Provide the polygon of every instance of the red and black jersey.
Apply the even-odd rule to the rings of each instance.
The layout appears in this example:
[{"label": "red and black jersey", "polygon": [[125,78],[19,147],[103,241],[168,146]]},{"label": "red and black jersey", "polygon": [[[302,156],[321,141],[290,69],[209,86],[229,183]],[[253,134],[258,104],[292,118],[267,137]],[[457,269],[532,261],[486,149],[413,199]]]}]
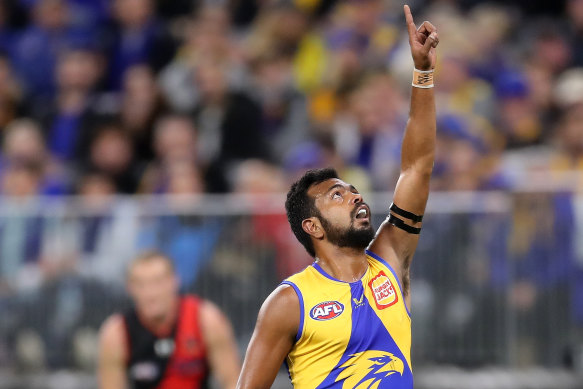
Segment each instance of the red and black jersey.
[{"label": "red and black jersey", "polygon": [[152,332],[142,324],[135,309],[124,314],[124,319],[127,336],[128,350],[127,369],[131,388],[136,389],[202,389],[207,387],[209,369],[206,350],[199,325],[199,312],[201,300],[193,296],[183,296],[180,300],[180,306],[176,323],[168,336],[160,336]]}]

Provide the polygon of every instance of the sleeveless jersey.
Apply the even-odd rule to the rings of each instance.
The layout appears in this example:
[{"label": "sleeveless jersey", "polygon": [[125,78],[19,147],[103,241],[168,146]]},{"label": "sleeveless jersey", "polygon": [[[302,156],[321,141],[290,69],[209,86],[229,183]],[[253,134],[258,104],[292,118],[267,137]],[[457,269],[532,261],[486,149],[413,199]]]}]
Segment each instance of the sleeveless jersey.
[{"label": "sleeveless jersey", "polygon": [[199,389],[206,388],[209,369],[206,358],[206,351],[199,324],[199,308],[202,301],[193,296],[185,296],[180,298],[180,304],[177,321],[170,335],[165,337],[157,335],[148,329],[141,323],[135,310],[131,310],[124,315],[128,348],[127,370],[131,388],[136,389]]},{"label": "sleeveless jersey", "polygon": [[335,279],[329,275],[316,263],[282,282],[293,287],[298,296],[300,304],[300,323],[295,343],[286,360],[293,386],[297,389],[332,388],[354,389],[372,388],[413,389],[413,380],[410,357],[411,339],[411,319],[404,300],[399,280],[391,266],[385,260],[367,250],[368,269],[360,280],[350,283]]}]

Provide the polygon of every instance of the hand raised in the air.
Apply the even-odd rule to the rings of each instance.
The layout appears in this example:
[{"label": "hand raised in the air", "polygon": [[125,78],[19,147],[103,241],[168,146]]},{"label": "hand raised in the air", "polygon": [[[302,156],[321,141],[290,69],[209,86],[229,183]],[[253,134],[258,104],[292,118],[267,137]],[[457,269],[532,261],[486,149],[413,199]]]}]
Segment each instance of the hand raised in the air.
[{"label": "hand raised in the air", "polygon": [[404,5],[404,10],[408,31],[410,46],[415,68],[421,70],[429,70],[435,68],[436,56],[436,48],[439,42],[439,39],[436,27],[426,20],[417,28],[414,22],[409,5]]}]

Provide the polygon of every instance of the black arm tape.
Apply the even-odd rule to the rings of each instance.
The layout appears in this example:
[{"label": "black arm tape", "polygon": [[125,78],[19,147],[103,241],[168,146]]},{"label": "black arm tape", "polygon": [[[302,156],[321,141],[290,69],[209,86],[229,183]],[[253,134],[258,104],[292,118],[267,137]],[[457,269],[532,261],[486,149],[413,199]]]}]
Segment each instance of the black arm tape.
[{"label": "black arm tape", "polygon": [[418,215],[407,211],[402,209],[393,203],[392,203],[390,207],[390,211],[391,211],[398,215],[406,218],[411,220],[416,223],[420,223],[423,219],[423,215]]},{"label": "black arm tape", "polygon": [[388,222],[396,227],[401,229],[411,234],[420,234],[421,230],[421,228],[414,227],[410,226],[400,219],[396,217],[393,215],[389,215]]}]

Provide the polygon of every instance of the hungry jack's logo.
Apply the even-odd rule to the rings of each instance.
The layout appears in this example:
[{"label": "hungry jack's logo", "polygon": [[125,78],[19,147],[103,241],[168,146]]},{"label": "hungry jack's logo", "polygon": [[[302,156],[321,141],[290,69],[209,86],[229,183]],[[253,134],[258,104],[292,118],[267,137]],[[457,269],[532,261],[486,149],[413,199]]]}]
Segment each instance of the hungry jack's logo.
[{"label": "hungry jack's logo", "polygon": [[393,305],[398,301],[398,296],[394,287],[390,279],[386,275],[384,271],[380,271],[374,278],[372,278],[368,284],[372,292],[376,305],[378,309],[384,309]]}]

